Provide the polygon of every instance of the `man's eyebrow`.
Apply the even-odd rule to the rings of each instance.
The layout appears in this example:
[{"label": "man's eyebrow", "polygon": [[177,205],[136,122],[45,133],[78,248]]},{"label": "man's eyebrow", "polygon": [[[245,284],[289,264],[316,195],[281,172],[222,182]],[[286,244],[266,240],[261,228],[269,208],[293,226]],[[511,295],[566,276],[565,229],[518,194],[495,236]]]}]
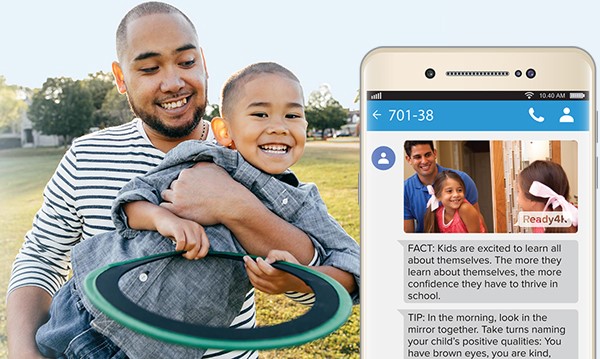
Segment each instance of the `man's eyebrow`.
[{"label": "man's eyebrow", "polygon": [[[152,57],[156,57],[161,55],[160,53],[152,51],[148,51],[140,54],[136,57],[135,56],[134,61],[139,61],[147,59]],[[191,44],[187,44],[177,48],[174,52],[174,53],[178,53],[186,51],[191,49],[195,49],[197,48],[195,45]]]},{"label": "man's eyebrow", "polygon": [[182,46],[176,49],[174,52],[178,53],[179,52],[183,52],[192,49],[196,49],[197,47],[193,44],[190,43]]},{"label": "man's eyebrow", "polygon": [[133,61],[141,61],[149,58],[154,57],[160,56],[160,54],[156,52],[149,51],[147,52],[142,53],[135,57]]}]

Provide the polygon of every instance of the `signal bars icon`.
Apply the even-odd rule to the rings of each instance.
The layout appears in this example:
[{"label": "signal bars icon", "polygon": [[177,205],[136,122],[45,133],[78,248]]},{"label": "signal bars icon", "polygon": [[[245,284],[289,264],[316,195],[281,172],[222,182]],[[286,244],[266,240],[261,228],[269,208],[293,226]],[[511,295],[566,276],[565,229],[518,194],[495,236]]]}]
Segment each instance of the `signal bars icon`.
[{"label": "signal bars icon", "polygon": [[525,97],[526,95],[527,99],[531,99],[534,95],[534,93],[529,91],[527,92],[525,92]]},{"label": "signal bars icon", "polygon": [[382,94],[383,93],[379,92],[378,93],[371,95],[370,99],[373,100],[381,100],[382,98]]}]

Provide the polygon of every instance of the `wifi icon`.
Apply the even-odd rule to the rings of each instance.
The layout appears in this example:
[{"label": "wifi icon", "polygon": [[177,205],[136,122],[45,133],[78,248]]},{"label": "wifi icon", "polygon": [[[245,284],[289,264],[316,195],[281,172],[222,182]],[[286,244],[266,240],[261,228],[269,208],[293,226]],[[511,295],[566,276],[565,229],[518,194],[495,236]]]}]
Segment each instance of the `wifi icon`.
[{"label": "wifi icon", "polygon": [[529,99],[531,99],[533,97],[534,93],[529,91],[527,92],[525,92],[525,96]]}]

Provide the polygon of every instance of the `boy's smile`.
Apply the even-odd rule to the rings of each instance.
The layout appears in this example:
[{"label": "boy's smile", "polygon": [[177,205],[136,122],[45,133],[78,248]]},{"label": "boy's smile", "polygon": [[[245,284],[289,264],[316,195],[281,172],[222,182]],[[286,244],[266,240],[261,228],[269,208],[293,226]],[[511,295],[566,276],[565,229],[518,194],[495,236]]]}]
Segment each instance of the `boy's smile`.
[{"label": "boy's smile", "polygon": [[263,73],[256,76],[244,84],[232,107],[231,115],[226,120],[229,136],[233,142],[231,147],[238,150],[249,163],[265,172],[272,174],[278,174],[285,171],[300,159],[303,153],[306,140],[306,132],[307,124],[304,113],[302,89],[299,83],[280,74]]}]

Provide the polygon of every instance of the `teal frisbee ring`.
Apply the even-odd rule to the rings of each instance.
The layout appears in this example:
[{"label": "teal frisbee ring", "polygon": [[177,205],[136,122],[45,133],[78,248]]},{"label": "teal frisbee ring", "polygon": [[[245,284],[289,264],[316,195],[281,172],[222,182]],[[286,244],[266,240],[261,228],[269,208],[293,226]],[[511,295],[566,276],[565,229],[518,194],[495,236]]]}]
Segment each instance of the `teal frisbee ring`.
[{"label": "teal frisbee ring", "polygon": [[[271,326],[243,329],[205,326],[173,320],[146,310],[130,300],[122,293],[118,285],[119,279],[127,272],[141,265],[154,261],[183,254],[182,250],[158,254],[112,264],[95,270],[88,274],[84,281],[83,289],[92,304],[111,319],[130,329],[158,340],[180,345],[201,348],[210,348],[228,350],[255,350],[272,349],[300,345],[327,335],[334,331],[344,324],[351,314],[352,302],[345,288],[331,278],[308,267],[282,261],[271,264],[276,268],[292,274],[302,280],[314,291],[315,301],[312,307],[304,314],[290,321]],[[241,261],[245,254],[210,251],[207,255]]]}]

